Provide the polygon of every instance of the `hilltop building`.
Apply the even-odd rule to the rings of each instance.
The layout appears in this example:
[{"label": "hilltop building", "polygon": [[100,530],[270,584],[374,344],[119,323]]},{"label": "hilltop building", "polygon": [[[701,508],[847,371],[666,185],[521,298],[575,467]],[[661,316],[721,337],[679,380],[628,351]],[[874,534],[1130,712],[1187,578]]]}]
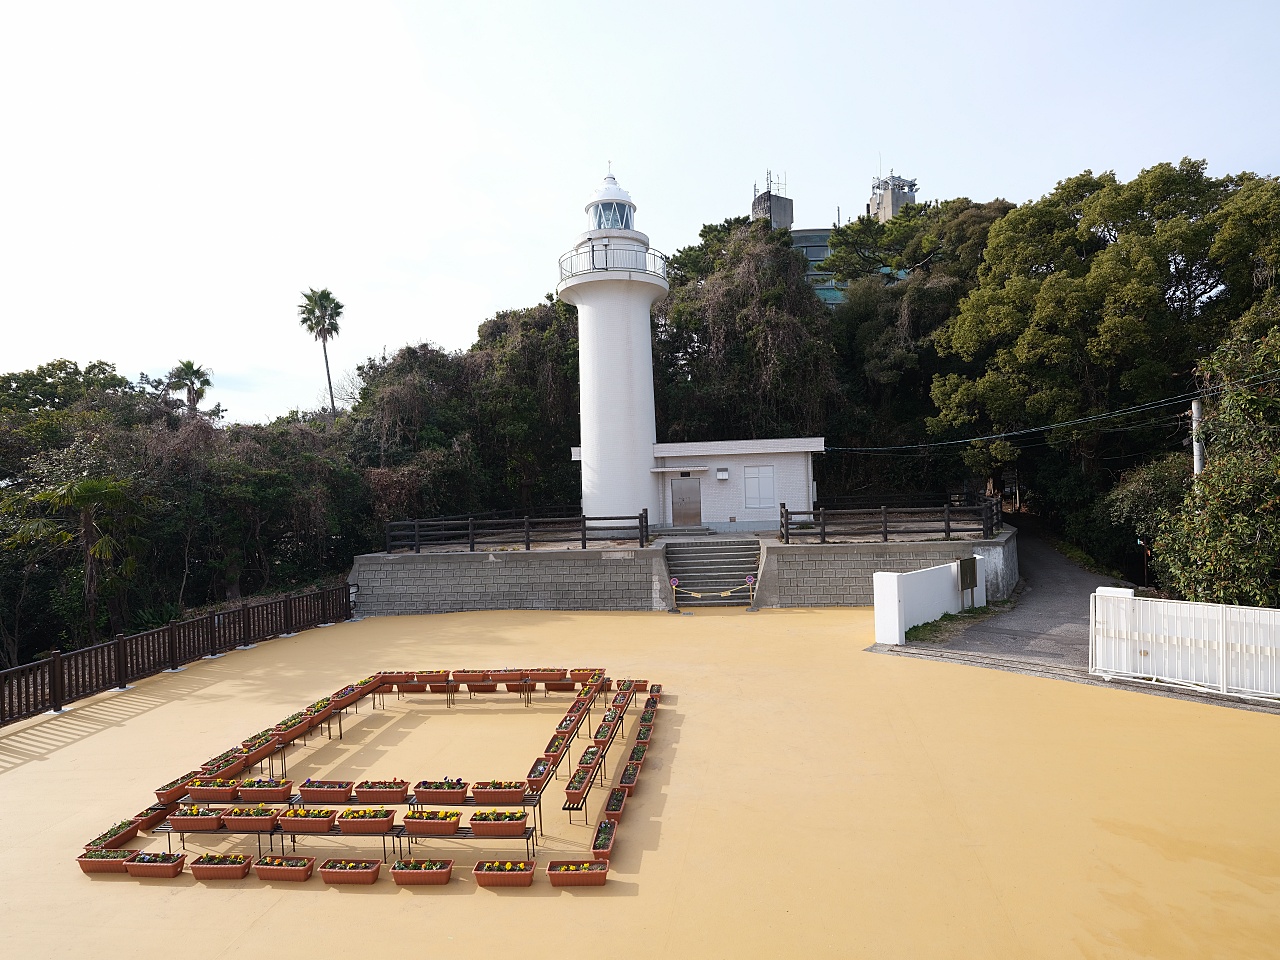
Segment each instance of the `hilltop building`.
[{"label": "hilltop building", "polygon": [[575,240],[574,247],[560,258],[557,296],[578,308],[579,332],[581,446],[571,453],[582,465],[582,510],[587,517],[632,517],[647,508],[652,527],[710,527],[718,530],[755,529],[776,524],[780,502],[798,510],[810,510],[816,494],[811,453],[824,450],[824,437],[659,444],[656,439],[650,309],[668,290],[665,256],[649,247],[649,237],[635,229],[635,205],[611,173],[585,206],[588,229]]}]

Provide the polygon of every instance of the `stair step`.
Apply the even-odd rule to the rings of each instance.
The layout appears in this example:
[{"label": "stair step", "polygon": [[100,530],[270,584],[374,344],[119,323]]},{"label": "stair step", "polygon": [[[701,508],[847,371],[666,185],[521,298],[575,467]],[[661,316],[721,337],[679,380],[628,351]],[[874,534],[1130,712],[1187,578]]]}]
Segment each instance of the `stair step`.
[{"label": "stair step", "polygon": [[[753,539],[728,539],[703,542],[679,542],[666,544],[665,553],[670,574],[679,581],[676,602],[679,607],[737,607],[750,605],[750,591],[742,589],[748,576],[754,575],[758,567],[760,552],[760,541]],[[696,598],[693,593],[703,594]],[[727,591],[729,596],[720,596]]]}]

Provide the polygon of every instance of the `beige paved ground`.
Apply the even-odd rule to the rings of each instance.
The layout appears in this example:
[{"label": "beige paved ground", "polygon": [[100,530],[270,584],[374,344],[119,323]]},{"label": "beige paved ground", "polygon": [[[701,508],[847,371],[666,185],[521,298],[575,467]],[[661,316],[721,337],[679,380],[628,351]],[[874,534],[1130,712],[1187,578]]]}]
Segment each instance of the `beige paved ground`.
[{"label": "beige paved ground", "polygon": [[[0,731],[0,817],[7,843],[0,881],[5,957],[313,957],[402,955],[935,958],[1264,957],[1280,955],[1280,777],[1277,717],[1001,672],[864,653],[872,634],[870,610],[661,614],[498,613],[379,619],[327,628],[240,652]],[[465,874],[443,889],[353,888],[244,882],[225,885],[85,877],[71,860],[82,841],[145,804],[150,788],[303,704],[378,667],[598,664],[667,684],[658,745],[622,826],[609,887],[598,891],[554,891],[541,875],[531,891],[478,890]],[[447,713],[432,701],[398,705],[351,720],[345,740],[296,750],[289,770],[407,775],[519,776],[560,712],[545,704],[526,711],[512,697]],[[548,804],[548,851],[582,849],[589,834]]]}]

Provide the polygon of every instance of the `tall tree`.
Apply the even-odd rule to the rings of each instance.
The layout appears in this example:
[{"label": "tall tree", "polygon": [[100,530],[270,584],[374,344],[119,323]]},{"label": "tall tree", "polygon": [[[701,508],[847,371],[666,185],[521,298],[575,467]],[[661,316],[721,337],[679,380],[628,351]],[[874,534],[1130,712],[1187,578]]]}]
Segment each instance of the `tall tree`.
[{"label": "tall tree", "polygon": [[331,402],[331,421],[336,419],[336,406],[327,352],[327,341],[339,333],[338,321],[343,311],[343,304],[338,301],[327,288],[317,291],[313,288],[303,295],[303,303],[299,305],[300,322],[305,329],[321,342],[325,361],[326,375]]},{"label": "tall tree", "polygon": [[197,365],[192,360],[184,360],[169,371],[167,389],[185,390],[187,411],[190,416],[197,415],[199,402],[203,399],[206,389],[212,386],[212,371]]}]

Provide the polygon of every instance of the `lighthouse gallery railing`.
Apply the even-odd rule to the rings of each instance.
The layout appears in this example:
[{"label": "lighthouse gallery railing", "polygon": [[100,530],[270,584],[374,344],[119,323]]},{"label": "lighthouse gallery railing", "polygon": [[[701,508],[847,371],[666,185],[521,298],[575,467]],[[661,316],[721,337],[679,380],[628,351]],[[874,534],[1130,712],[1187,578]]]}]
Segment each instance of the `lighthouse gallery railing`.
[{"label": "lighthouse gallery railing", "polygon": [[593,243],[588,247],[575,248],[561,257],[559,263],[561,281],[575,276],[596,271],[611,270],[647,273],[665,278],[667,274],[667,257],[658,251],[630,246],[611,245],[604,243]]}]

